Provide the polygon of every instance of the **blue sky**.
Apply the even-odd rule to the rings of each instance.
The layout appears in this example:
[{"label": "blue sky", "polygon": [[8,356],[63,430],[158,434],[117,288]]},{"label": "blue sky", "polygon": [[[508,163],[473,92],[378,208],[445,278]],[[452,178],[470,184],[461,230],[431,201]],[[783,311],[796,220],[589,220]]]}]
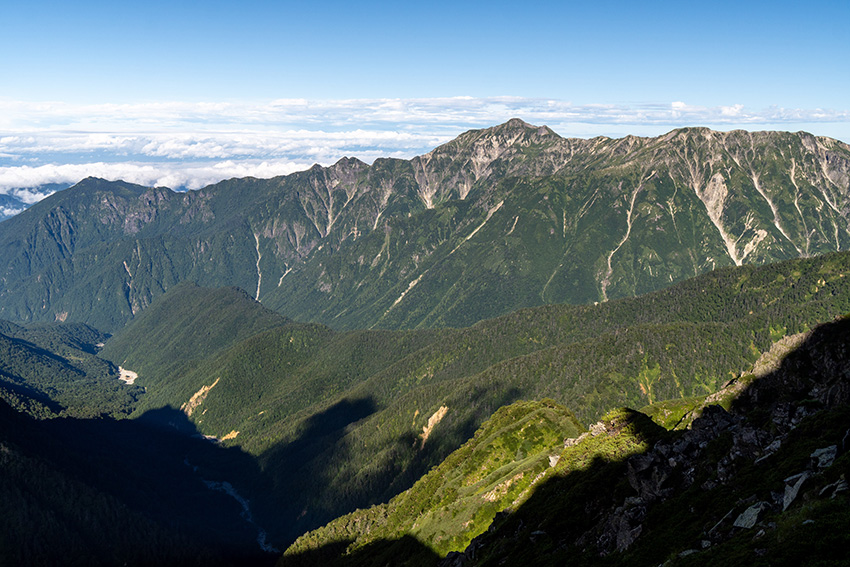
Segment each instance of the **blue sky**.
[{"label": "blue sky", "polygon": [[382,154],[409,158],[468,129],[489,126],[517,116],[536,124],[547,124],[563,136],[657,135],[679,126],[703,125],[715,128],[802,130],[850,141],[850,3],[846,0],[723,2],[441,2],[426,3],[213,1],[197,2],[31,1],[25,4],[6,2],[0,15],[0,177],[0,191],[92,174],[193,188],[229,175],[276,175],[353,154],[368,162]]}]

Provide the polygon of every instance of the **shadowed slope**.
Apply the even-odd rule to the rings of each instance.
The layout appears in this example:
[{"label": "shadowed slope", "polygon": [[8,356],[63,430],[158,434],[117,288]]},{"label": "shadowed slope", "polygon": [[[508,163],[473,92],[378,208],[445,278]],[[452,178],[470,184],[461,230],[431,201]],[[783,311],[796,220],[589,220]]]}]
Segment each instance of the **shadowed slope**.
[{"label": "shadowed slope", "polygon": [[[405,490],[472,437],[476,430],[501,407],[521,399],[551,398],[571,408],[585,424],[597,420],[611,408],[626,404],[638,407],[667,398],[704,396],[748,369],[779,337],[805,330],[850,308],[849,254],[838,254],[815,259],[797,260],[771,266],[724,269],[643,297],[586,307],[552,306],[522,311],[466,329],[431,331],[370,331],[336,332],[318,325],[287,324],[267,330],[221,350],[182,373],[149,376],[142,372],[137,382],[149,389],[138,411],[167,405],[185,408],[195,428],[255,455],[267,477],[283,479],[274,488],[281,501],[280,521],[291,538],[351,511],[382,503]],[[291,453],[303,431],[313,430],[314,418],[349,406],[366,399],[371,406],[308,451]],[[156,352],[169,347],[153,341],[135,347]],[[157,332],[136,334],[132,324],[126,335],[160,337]],[[196,288],[192,295],[204,306],[204,289]],[[165,319],[158,321],[170,335],[174,327]],[[248,300],[247,315],[262,307]],[[426,444],[420,442],[424,427],[431,431]],[[180,348],[191,351],[192,334]]]}]

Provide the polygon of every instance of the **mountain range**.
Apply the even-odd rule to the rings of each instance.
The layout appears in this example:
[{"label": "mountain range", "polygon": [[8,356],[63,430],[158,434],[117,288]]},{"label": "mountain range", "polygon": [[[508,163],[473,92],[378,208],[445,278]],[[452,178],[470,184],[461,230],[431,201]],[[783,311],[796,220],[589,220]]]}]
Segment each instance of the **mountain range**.
[{"label": "mountain range", "polygon": [[[848,401],[845,316],[850,309],[850,145],[803,133],[678,130],[657,138],[575,140],[515,119],[496,127],[471,131],[413,160],[378,159],[371,166],[354,159],[274,179],[233,179],[184,193],[88,178],[0,224],[0,498],[3,508],[0,564],[51,564],[69,556],[87,564],[436,565],[516,564],[641,565],[741,562],[797,565],[801,556],[828,563],[847,542]],[[807,545],[810,521],[837,533]]]},{"label": "mountain range", "polygon": [[212,287],[235,285],[267,306],[297,320],[321,322],[340,329],[459,327],[525,307],[553,303],[585,304],[645,293],[722,266],[762,263],[850,248],[847,216],[850,211],[850,147],[835,140],[797,133],[735,131],[726,133],[697,128],[675,130],[659,138],[564,139],[545,127],[534,127],[516,119],[496,127],[471,131],[413,160],[377,159],[371,166],[352,158],[271,180],[234,179],[185,193],[89,178],[0,225],[0,263],[3,267],[0,316],[19,321],[81,321],[107,332],[117,330],[173,285],[185,280]]}]

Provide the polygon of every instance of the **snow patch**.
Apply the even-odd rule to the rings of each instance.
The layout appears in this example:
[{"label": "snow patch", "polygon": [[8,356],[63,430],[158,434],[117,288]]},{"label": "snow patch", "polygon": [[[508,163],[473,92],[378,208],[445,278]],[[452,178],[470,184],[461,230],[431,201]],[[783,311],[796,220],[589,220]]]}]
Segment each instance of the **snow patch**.
[{"label": "snow patch", "polygon": [[254,236],[256,245],[256,249],[257,257],[256,265],[258,276],[258,281],[256,293],[255,298],[256,301],[259,301],[261,281],[262,281],[262,276],[260,267],[261,255],[259,244],[259,234],[255,232]]}]

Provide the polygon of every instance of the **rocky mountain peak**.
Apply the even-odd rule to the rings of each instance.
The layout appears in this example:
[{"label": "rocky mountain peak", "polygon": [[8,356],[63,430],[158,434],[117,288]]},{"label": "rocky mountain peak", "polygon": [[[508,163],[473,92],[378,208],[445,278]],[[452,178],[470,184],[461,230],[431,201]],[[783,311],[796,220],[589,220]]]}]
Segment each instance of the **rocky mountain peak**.
[{"label": "rocky mountain peak", "polygon": [[527,129],[528,128],[533,128],[536,126],[533,126],[519,118],[514,117],[509,120],[505,123],[504,123],[503,127],[516,129],[517,128]]}]

